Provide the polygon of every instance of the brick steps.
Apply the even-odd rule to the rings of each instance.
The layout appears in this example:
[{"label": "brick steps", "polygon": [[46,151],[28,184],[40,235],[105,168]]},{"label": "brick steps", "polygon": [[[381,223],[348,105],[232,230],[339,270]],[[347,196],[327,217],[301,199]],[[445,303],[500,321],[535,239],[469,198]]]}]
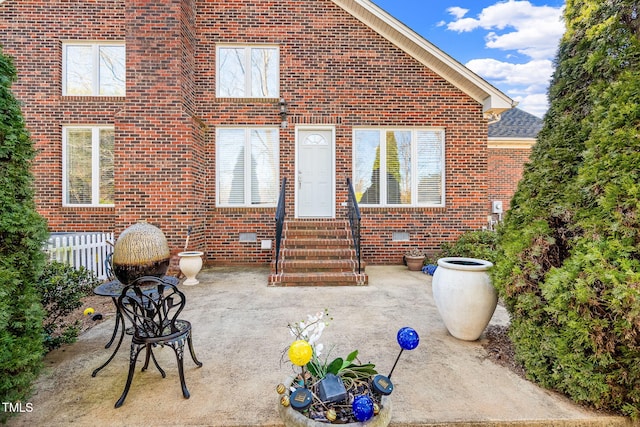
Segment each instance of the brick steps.
[{"label": "brick steps", "polygon": [[358,262],[352,244],[347,222],[342,220],[294,220],[285,222],[278,266],[278,274],[275,274],[275,261],[272,262],[268,285],[273,286],[358,286],[368,284],[368,277],[364,271],[365,264],[361,263],[360,273],[358,273]]},{"label": "brick steps", "polygon": [[368,284],[368,277],[366,273],[330,272],[318,272],[316,273],[279,273],[278,275],[272,274],[269,278],[269,286],[363,286]]}]

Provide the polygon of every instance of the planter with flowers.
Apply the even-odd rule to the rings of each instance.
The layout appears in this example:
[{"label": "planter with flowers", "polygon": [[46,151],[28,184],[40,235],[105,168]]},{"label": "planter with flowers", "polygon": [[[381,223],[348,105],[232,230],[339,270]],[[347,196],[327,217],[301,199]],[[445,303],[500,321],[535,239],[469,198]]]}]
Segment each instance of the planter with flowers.
[{"label": "planter with flowers", "polygon": [[344,358],[340,357],[332,358],[322,353],[324,346],[318,341],[327,323],[328,313],[324,311],[314,316],[309,315],[307,320],[288,325],[291,333],[295,339],[286,352],[295,372],[275,389],[280,395],[278,410],[284,425],[288,427],[303,427],[322,426],[333,423],[351,426],[387,426],[391,418],[391,394],[393,390],[391,375],[403,350],[410,350],[416,348],[420,339],[414,329],[406,327],[399,330],[397,337],[401,350],[391,371],[387,376],[379,374],[372,363],[361,363],[358,359],[358,350],[353,351]]}]

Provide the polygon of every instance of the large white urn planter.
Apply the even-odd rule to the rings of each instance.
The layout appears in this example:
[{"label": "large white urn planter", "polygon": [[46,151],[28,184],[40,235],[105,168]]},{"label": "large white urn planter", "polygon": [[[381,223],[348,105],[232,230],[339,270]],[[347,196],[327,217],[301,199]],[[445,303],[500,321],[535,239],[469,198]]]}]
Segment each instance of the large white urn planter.
[{"label": "large white urn planter", "polygon": [[474,341],[478,339],[488,324],[497,306],[498,296],[496,291],[492,284],[488,271],[493,266],[491,262],[479,259],[460,257],[447,257],[438,260],[438,267],[433,276],[432,285],[433,295],[438,311],[451,335],[461,340]]},{"label": "large white urn planter", "polygon": [[180,256],[179,265],[180,269],[186,278],[183,284],[188,286],[191,285],[197,285],[200,281],[195,278],[201,269],[203,264],[202,257],[204,253],[199,251],[189,251],[187,252],[182,252],[178,253],[179,258]]}]

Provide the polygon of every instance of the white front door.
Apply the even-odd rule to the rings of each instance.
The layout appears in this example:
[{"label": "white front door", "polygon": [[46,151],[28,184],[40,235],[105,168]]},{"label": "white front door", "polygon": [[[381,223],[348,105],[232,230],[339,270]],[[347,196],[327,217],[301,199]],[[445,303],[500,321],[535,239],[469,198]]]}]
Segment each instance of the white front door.
[{"label": "white front door", "polygon": [[320,127],[322,128],[301,128],[297,129],[296,158],[296,216],[311,218],[333,218],[335,214],[335,205],[334,140],[334,128]]}]

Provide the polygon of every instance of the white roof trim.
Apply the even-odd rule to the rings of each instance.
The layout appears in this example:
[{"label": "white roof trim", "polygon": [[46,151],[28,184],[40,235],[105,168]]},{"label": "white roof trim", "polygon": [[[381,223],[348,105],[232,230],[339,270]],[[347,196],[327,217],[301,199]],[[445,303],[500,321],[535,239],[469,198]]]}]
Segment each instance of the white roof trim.
[{"label": "white roof trim", "polygon": [[421,63],[429,68],[482,105],[485,116],[489,117],[497,115],[506,110],[513,108],[517,103],[505,94],[415,32],[369,0],[331,0],[336,4],[378,33]]},{"label": "white roof trim", "polygon": [[489,137],[487,147],[490,149],[531,149],[537,141],[535,138],[524,138],[502,137]]}]

